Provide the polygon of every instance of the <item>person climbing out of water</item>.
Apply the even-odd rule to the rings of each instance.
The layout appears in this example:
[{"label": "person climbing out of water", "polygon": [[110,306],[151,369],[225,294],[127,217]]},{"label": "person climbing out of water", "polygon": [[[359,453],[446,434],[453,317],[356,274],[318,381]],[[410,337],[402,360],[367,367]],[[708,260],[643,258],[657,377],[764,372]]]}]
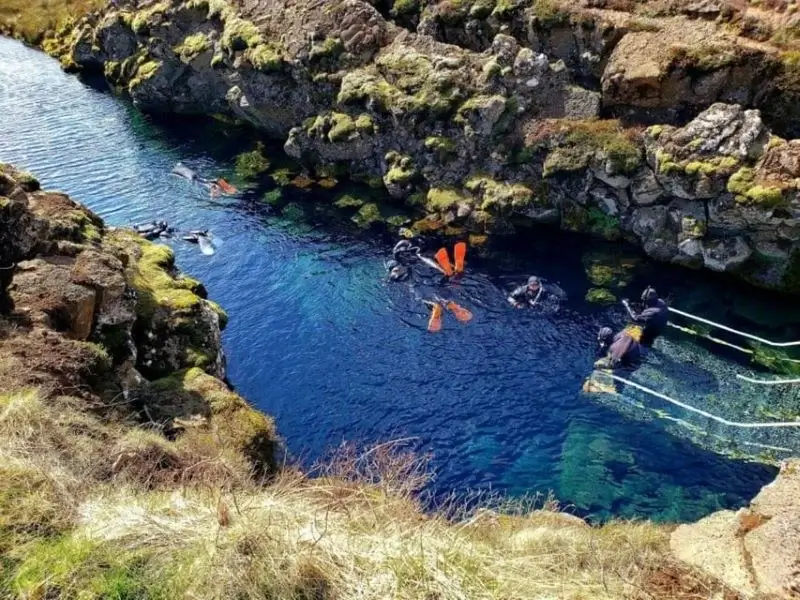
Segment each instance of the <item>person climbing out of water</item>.
[{"label": "person climbing out of water", "polygon": [[669,317],[668,307],[664,301],[660,299],[655,289],[649,286],[642,292],[641,301],[644,308],[641,312],[634,311],[628,300],[623,300],[622,302],[634,324],[642,327],[640,343],[646,347],[651,347],[657,338],[664,333],[668,323]]},{"label": "person climbing out of water", "polygon": [[598,336],[599,352],[600,358],[595,363],[595,368],[612,370],[623,369],[633,370],[639,366],[645,355],[645,349],[630,331],[626,329],[615,335],[612,329],[608,327],[604,327],[599,330]]},{"label": "person climbing out of water", "polygon": [[598,333],[598,352],[599,358],[594,364],[594,370],[584,383],[583,391],[587,393],[597,393],[618,394],[617,382],[611,375],[628,375],[637,369],[646,356],[646,349],[638,340],[642,330],[637,326],[626,328],[615,335],[612,329],[608,327],[601,328]]},{"label": "person climbing out of water", "polygon": [[532,307],[546,303],[552,305],[557,309],[561,301],[566,298],[566,294],[558,285],[549,283],[542,280],[536,276],[531,276],[525,285],[521,285],[513,290],[508,297],[508,302],[516,308],[524,308],[526,305]]}]

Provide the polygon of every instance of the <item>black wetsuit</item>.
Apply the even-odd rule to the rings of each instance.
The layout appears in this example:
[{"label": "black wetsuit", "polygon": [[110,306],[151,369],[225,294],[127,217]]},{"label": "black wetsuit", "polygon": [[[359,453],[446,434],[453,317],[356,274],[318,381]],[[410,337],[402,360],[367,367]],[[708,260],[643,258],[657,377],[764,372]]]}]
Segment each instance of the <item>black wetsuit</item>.
[{"label": "black wetsuit", "polygon": [[510,293],[509,298],[517,303],[525,304],[530,306],[535,302],[538,304],[552,304],[557,306],[567,295],[558,285],[548,283],[540,282],[541,290],[537,289],[535,292],[530,290],[528,285],[522,285],[516,288]]},{"label": "black wetsuit", "polygon": [[595,365],[602,368],[619,369],[634,369],[640,365],[645,353],[644,347],[627,332],[623,331],[615,335],[612,341],[607,347],[602,346],[600,352],[603,356]]},{"label": "black wetsuit", "polygon": [[650,347],[660,335],[662,335],[666,329],[669,318],[669,313],[666,303],[660,299],[656,299],[652,305],[646,308],[640,313],[631,315],[635,323],[643,326],[642,336],[640,342],[643,346]]}]

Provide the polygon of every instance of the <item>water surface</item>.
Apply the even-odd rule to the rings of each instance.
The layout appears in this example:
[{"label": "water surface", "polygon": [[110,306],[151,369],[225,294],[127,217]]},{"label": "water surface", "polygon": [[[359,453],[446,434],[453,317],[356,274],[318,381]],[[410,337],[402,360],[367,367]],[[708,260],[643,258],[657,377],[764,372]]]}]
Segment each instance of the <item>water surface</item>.
[{"label": "water surface", "polygon": [[[415,449],[433,453],[434,491],[492,490],[516,495],[551,491],[581,514],[681,520],[697,518],[721,507],[738,507],[776,474],[774,468],[733,459],[705,449],[710,446],[753,454],[761,450],[741,442],[796,448],[796,434],[785,432],[773,437],[740,436],[627,389],[622,396],[596,399],[579,392],[594,360],[594,341],[598,326],[623,323],[619,307],[599,309],[582,301],[588,285],[582,262],[588,248],[575,238],[536,232],[529,244],[481,258],[472,255],[465,280],[444,290],[477,315],[467,327],[447,318],[442,334],[426,333],[427,312],[405,287],[383,283],[383,266],[390,244],[334,225],[302,224],[275,214],[251,196],[218,202],[168,172],[179,159],[209,175],[231,176],[234,154],[249,148],[242,134],[199,121],[156,123],[136,112],[127,102],[61,71],[56,62],[11,40],[0,39],[0,159],[34,172],[46,188],[58,188],[79,199],[116,226],[163,218],[181,229],[207,227],[224,240],[215,256],[206,257],[189,244],[173,243],[180,267],[206,284],[210,294],[232,317],[224,336],[230,379],[240,393],[274,416],[292,454],[309,463],[345,439],[366,443],[409,437]],[[637,379],[737,418],[762,416],[776,399],[762,390],[738,385],[733,375],[752,371],[741,357],[671,335],[660,343],[651,363],[637,373]],[[797,313],[775,300],[758,301],[753,293],[696,275],[645,264],[640,274],[670,294],[674,303],[777,336],[799,334]],[[532,272],[560,282],[571,298],[555,316],[509,309],[504,293]]]}]

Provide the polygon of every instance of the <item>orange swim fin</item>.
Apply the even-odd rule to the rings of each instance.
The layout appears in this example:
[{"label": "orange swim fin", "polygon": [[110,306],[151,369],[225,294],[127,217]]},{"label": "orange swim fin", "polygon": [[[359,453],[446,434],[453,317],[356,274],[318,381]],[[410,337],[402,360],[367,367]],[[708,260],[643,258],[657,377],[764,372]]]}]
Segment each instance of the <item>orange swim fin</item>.
[{"label": "orange swim fin", "polygon": [[446,248],[442,248],[434,255],[437,261],[443,270],[445,275],[449,277],[453,275],[453,270],[448,253]]},{"label": "orange swim fin", "polygon": [[239,190],[225,180],[221,178],[215,181],[222,191],[227,194],[235,194]]},{"label": "orange swim fin", "polygon": [[441,330],[442,326],[442,312],[443,314],[442,306],[437,303],[433,305],[432,310],[428,324],[428,331],[433,332],[437,332]]},{"label": "orange swim fin", "polygon": [[465,242],[458,242],[454,248],[455,273],[462,273],[464,269],[465,258],[467,250],[467,246]]},{"label": "orange swim fin", "polygon": [[458,320],[462,322],[469,322],[473,318],[473,314],[467,309],[463,307],[452,301],[448,301],[446,305],[447,309],[451,311],[456,318]]}]

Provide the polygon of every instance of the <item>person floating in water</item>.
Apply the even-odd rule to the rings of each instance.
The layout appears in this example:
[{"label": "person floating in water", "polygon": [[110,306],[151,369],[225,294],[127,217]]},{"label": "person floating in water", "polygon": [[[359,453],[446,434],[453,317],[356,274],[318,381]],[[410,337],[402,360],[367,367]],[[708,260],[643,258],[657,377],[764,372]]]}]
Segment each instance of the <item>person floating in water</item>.
[{"label": "person floating in water", "polygon": [[668,308],[666,304],[658,295],[655,289],[648,286],[642,294],[641,299],[644,308],[640,313],[633,310],[628,300],[623,300],[623,304],[628,312],[629,316],[633,323],[642,327],[640,343],[646,347],[651,347],[657,338],[664,333],[667,326],[669,317]]},{"label": "person floating in water", "polygon": [[386,264],[388,280],[394,282],[410,281],[409,288],[415,298],[431,309],[428,325],[428,331],[435,332],[441,330],[444,309],[449,310],[460,322],[469,322],[473,317],[472,313],[452,300],[448,300],[435,296],[433,300],[425,299],[419,291],[419,284],[426,284],[425,279],[420,276],[415,277],[413,267],[417,263],[422,262],[447,278],[463,272],[466,252],[466,244],[462,242],[456,244],[454,249],[455,265],[451,264],[446,248],[442,248],[437,252],[435,261],[422,255],[419,246],[415,246],[408,240],[400,240],[394,247],[392,253],[393,258]]},{"label": "person floating in water", "polygon": [[633,370],[639,366],[645,355],[645,350],[632,332],[627,329],[615,334],[611,328],[604,327],[599,330],[598,339],[599,348],[597,353],[601,356],[595,363],[595,368],[602,369],[616,370],[620,369],[627,370]]},{"label": "person floating in water", "polygon": [[441,248],[435,255],[436,261],[422,255],[419,246],[415,246],[408,240],[400,240],[392,250],[393,259],[387,263],[388,277],[390,281],[406,281],[412,274],[412,266],[420,261],[448,278],[463,272],[466,253],[466,244],[462,242],[457,243],[454,248],[455,264],[450,263],[449,255],[446,248]]},{"label": "person floating in water", "polygon": [[526,285],[522,285],[514,289],[508,297],[508,302],[516,308],[522,308],[526,306],[532,307],[546,304],[556,309],[559,307],[561,301],[566,298],[566,294],[558,285],[545,282],[536,276],[530,276]]},{"label": "person floating in water", "polygon": [[179,161],[172,171],[172,173],[184,178],[193,183],[198,183],[208,187],[211,197],[216,197],[222,194],[231,195],[237,193],[237,189],[223,178],[211,179],[202,178],[194,171]]},{"label": "person floating in water", "polygon": [[149,223],[134,225],[133,228],[141,237],[150,240],[158,238],[169,238],[175,232],[174,228],[170,227],[167,222],[162,220],[163,221],[153,221]]},{"label": "person floating in water", "polygon": [[388,279],[395,282],[408,280],[412,273],[412,265],[420,259],[420,248],[414,245],[408,240],[400,240],[394,247],[392,251],[392,260],[387,263]]},{"label": "person floating in water", "polygon": [[182,238],[185,241],[198,244],[203,254],[208,255],[213,255],[216,251],[215,246],[213,242],[215,239],[211,233],[207,230],[195,230],[183,235]]}]

